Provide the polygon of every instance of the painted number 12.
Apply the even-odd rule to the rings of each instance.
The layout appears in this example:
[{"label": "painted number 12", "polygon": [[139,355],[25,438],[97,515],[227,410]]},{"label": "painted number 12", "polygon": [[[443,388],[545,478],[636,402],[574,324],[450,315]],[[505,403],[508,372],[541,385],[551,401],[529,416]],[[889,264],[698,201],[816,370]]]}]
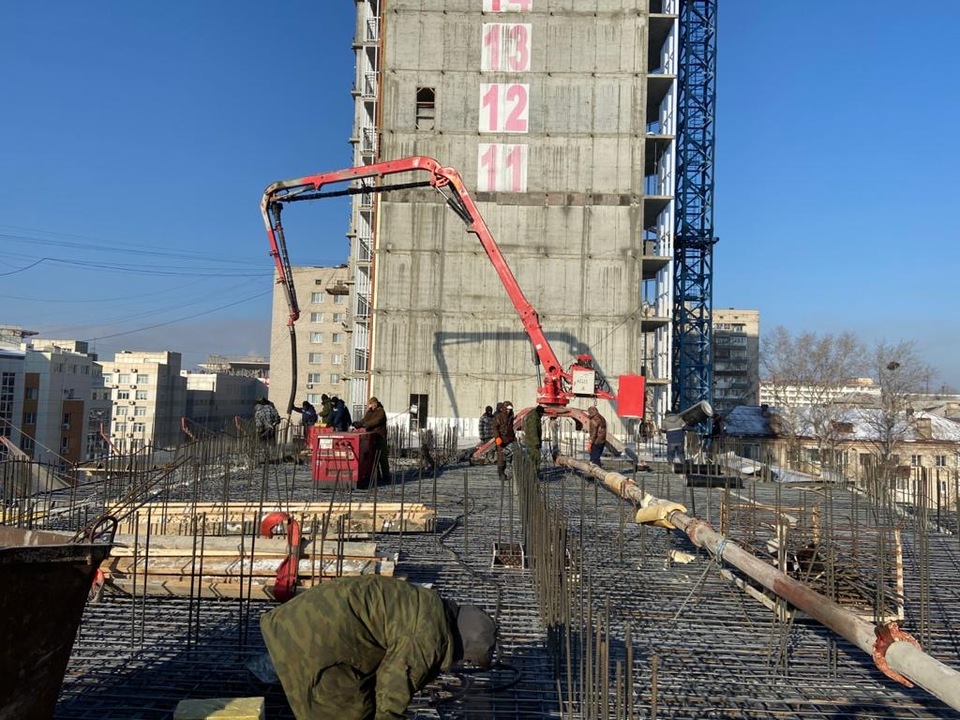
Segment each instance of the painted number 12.
[{"label": "painted number 12", "polygon": [[528,133],[528,123],[529,109],[528,104],[529,86],[525,84],[481,84],[479,132],[487,132]]}]

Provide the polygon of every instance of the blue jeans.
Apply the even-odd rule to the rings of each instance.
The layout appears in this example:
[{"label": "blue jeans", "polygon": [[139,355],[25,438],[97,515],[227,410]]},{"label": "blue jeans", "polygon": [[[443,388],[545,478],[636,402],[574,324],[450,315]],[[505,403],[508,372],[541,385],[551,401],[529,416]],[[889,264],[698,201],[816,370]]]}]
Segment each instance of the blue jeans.
[{"label": "blue jeans", "polygon": [[595,465],[600,466],[601,464],[600,459],[605,447],[605,443],[594,443],[591,445],[590,456],[590,462]]}]

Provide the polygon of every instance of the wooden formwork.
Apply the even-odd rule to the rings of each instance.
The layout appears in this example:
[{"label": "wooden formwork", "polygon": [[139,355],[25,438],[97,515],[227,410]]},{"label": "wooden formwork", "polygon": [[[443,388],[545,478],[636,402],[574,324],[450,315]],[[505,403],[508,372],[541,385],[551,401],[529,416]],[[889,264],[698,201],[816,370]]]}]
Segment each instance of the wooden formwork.
[{"label": "wooden formwork", "polygon": [[[370,539],[373,532],[428,532],[435,527],[435,511],[419,504],[379,503],[295,503],[282,507],[260,506],[249,503],[157,503],[144,505],[121,522],[112,556],[100,565],[107,582],[116,589],[135,595],[273,599],[277,570],[289,557],[297,557],[297,592],[304,591],[328,578],[367,574],[393,575],[397,559],[378,555],[376,542]],[[260,537],[263,520],[280,511],[298,522],[301,539],[294,549],[285,535],[275,536],[286,529],[281,521],[272,530],[271,537]]]},{"label": "wooden formwork", "polygon": [[429,532],[435,529],[436,511],[421,503],[370,502],[348,503],[293,503],[281,505],[261,505],[244,502],[211,502],[207,503],[149,503],[140,507],[136,513],[126,518],[117,530],[123,533],[155,533],[175,535],[225,535],[248,534],[258,531],[261,519],[272,512],[285,512],[298,520],[304,533],[322,533],[325,526],[328,534],[337,534],[338,529],[348,534],[367,533]]}]

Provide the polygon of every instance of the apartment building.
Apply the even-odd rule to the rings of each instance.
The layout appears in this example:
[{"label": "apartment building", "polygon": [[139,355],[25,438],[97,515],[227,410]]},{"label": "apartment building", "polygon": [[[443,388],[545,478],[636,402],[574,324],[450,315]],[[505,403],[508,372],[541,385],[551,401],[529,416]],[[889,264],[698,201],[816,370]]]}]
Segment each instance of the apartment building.
[{"label": "apartment building", "polygon": [[757,405],[760,401],[759,356],[759,337],[760,315],[758,310],[722,309],[713,308],[712,319],[714,377],[713,408],[716,414],[725,415],[738,405]]},{"label": "apartment building", "polygon": [[[349,313],[349,271],[345,265],[333,267],[292,267],[293,280],[301,310],[300,320],[296,323],[297,351],[296,359],[297,375],[294,396],[296,404],[306,400],[319,407],[321,395],[339,396],[347,400],[352,328]],[[271,331],[269,396],[281,413],[285,413],[293,381],[290,338],[287,323],[289,312],[282,285],[275,285]],[[352,416],[362,416],[363,402],[350,408]],[[296,413],[292,419],[295,423],[299,417]]]},{"label": "apartment building", "polygon": [[138,452],[151,448],[173,448],[182,441],[181,421],[186,411],[186,379],[181,376],[181,354],[173,351],[124,351],[116,354],[113,360],[101,363],[105,386],[111,390],[112,409],[110,435],[115,452]]}]

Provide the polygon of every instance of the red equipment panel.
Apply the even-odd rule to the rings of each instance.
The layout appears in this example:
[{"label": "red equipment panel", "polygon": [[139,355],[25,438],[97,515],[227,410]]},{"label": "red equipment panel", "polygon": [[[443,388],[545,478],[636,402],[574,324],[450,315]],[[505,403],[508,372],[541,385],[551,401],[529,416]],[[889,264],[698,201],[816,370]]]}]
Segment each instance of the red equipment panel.
[{"label": "red equipment panel", "polygon": [[643,418],[645,407],[645,377],[641,375],[632,374],[628,375],[621,375],[619,379],[619,386],[617,414],[621,417]]},{"label": "red equipment panel", "polygon": [[310,434],[313,445],[312,457],[313,479],[318,482],[336,482],[353,484],[360,488],[368,488],[372,472],[374,456],[374,435],[365,431],[335,432],[326,428],[309,428],[317,431]]}]

